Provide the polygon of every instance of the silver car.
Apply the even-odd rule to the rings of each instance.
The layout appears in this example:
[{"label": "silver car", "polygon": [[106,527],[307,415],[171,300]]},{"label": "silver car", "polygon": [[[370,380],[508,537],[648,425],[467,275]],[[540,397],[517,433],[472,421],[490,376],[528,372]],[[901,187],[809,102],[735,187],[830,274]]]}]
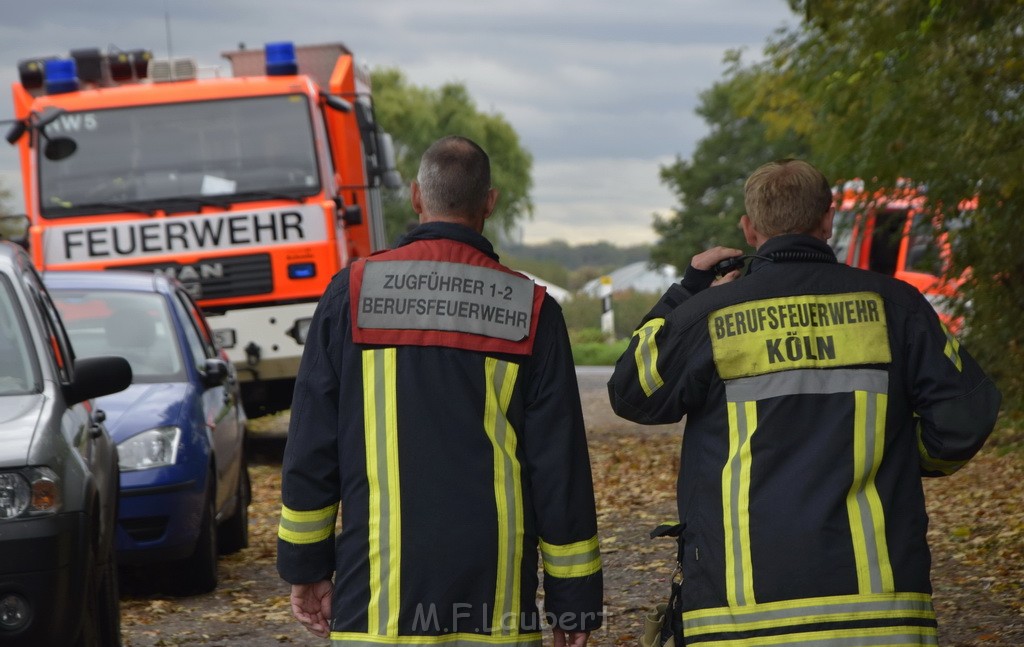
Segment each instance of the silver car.
[{"label": "silver car", "polygon": [[93,399],[125,389],[132,382],[129,362],[117,356],[76,360],[57,311],[25,251],[9,242],[0,242],[0,644],[91,647],[120,645],[120,616],[114,536],[118,497],[118,461],[116,449],[103,424],[104,413],[94,407]]}]

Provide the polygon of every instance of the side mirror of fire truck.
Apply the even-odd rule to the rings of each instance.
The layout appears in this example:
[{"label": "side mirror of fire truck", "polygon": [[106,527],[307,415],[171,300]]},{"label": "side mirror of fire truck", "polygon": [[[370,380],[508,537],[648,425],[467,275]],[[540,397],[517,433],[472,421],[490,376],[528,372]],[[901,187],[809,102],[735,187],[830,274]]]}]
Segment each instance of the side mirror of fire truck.
[{"label": "side mirror of fire truck", "polygon": [[352,111],[353,107],[351,103],[337,96],[323,93],[321,95],[326,105],[331,108],[340,112],[347,113]]},{"label": "side mirror of fire truck", "polygon": [[5,136],[7,142],[12,145],[16,144],[20,139],[28,130],[28,126],[26,122],[21,120],[15,120]]},{"label": "side mirror of fire truck", "polygon": [[20,213],[16,215],[0,215],[0,240],[7,240],[15,243],[27,248],[28,240],[28,229],[30,222],[28,216]]},{"label": "side mirror of fire truck", "polygon": [[377,134],[377,147],[379,158],[379,166],[381,174],[381,179],[385,188],[392,189],[402,188],[404,185],[400,174],[396,168],[395,154],[394,149],[393,140],[390,134],[380,130]]},{"label": "side mirror of fire truck", "polygon": [[59,161],[71,156],[77,149],[77,144],[73,139],[65,137],[57,137],[51,138],[44,135],[46,141],[43,152],[45,157],[52,161]]},{"label": "side mirror of fire truck", "polygon": [[12,126],[6,134],[5,139],[12,145],[16,144],[26,133],[38,133],[45,142],[43,152],[47,159],[54,161],[65,159],[73,154],[77,149],[77,144],[73,139],[66,137],[51,137],[46,134],[45,127],[61,116],[65,111],[59,108],[49,107],[40,114],[32,113],[27,119],[13,120]]}]

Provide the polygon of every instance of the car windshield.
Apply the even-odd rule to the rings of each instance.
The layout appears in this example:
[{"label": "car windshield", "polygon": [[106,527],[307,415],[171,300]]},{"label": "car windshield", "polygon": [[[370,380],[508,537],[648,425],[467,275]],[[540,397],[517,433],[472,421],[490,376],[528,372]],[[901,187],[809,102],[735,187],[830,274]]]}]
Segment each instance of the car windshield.
[{"label": "car windshield", "polygon": [[229,204],[233,196],[252,201],[254,192],[294,197],[313,195],[320,187],[309,103],[302,94],[142,106],[66,113],[45,127],[47,137],[70,137],[78,146],[73,154],[57,161],[38,156],[41,215],[50,218],[115,211],[150,212],[154,209],[180,208],[185,204]]},{"label": "car windshield", "polygon": [[183,379],[184,369],[176,332],[165,301],[160,295],[153,293],[118,291],[51,289],[51,294],[58,308],[78,358],[115,355],[127,359],[133,370],[133,382],[156,382],[179,381]]},{"label": "car windshield", "polygon": [[38,382],[36,365],[30,353],[34,346],[26,335],[20,308],[16,299],[13,287],[6,276],[0,274],[0,396],[24,394],[36,391]]}]

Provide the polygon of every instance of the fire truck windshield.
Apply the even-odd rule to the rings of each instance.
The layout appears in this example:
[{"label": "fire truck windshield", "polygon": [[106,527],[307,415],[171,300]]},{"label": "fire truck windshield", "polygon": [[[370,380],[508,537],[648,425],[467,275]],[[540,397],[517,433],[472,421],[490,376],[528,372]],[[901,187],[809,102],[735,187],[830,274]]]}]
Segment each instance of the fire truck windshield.
[{"label": "fire truck windshield", "polygon": [[320,178],[316,159],[310,107],[303,94],[126,107],[64,114],[46,127],[46,136],[72,137],[78,147],[72,156],[57,161],[38,155],[40,212],[46,218],[110,212],[113,205],[143,213],[172,205],[177,210],[190,201],[198,204],[229,204],[234,196],[237,200],[266,199],[253,196],[300,197],[312,195],[320,191]]}]

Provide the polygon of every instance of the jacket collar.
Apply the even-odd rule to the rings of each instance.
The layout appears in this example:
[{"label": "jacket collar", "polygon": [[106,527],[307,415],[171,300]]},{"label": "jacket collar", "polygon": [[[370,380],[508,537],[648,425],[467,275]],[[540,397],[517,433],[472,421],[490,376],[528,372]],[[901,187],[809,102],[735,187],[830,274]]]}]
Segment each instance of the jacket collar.
[{"label": "jacket collar", "polygon": [[[750,266],[750,273],[774,262],[799,263],[813,262],[820,263],[837,263],[834,251],[826,242],[812,236],[801,234],[787,234],[774,237],[768,240],[757,249],[756,255]],[[773,258],[777,253],[781,258]]]},{"label": "jacket collar", "polygon": [[399,247],[421,240],[449,239],[472,246],[496,261],[500,260],[490,241],[474,230],[467,226],[448,222],[431,222],[418,225],[401,237],[394,246]]}]

